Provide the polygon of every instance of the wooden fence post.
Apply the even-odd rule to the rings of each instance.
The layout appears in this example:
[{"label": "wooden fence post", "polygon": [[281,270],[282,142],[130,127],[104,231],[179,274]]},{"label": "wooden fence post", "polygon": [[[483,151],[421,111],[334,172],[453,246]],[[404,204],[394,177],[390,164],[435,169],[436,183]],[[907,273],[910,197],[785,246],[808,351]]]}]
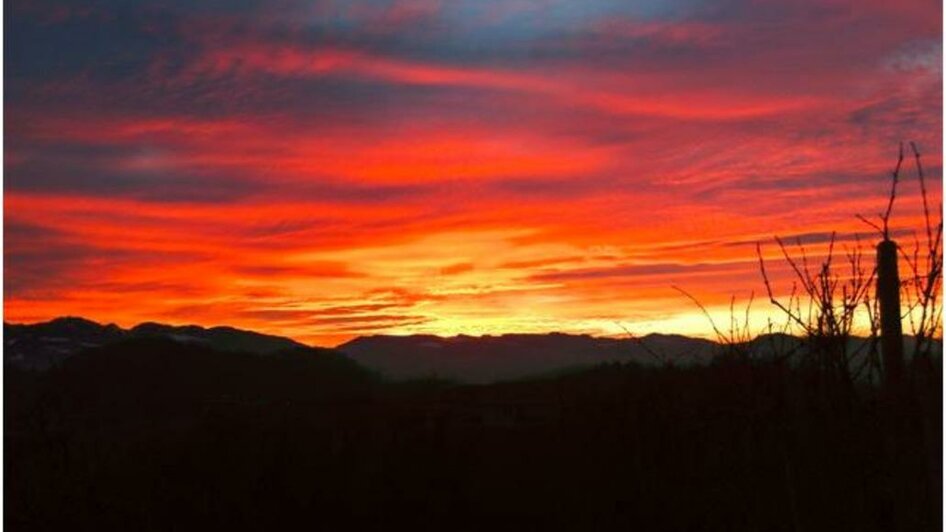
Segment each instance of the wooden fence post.
[{"label": "wooden fence post", "polygon": [[880,305],[881,339],[885,382],[887,386],[895,386],[902,380],[904,371],[903,338],[901,318],[900,293],[900,282],[898,270],[898,247],[895,241],[885,239],[877,245],[877,296]]}]

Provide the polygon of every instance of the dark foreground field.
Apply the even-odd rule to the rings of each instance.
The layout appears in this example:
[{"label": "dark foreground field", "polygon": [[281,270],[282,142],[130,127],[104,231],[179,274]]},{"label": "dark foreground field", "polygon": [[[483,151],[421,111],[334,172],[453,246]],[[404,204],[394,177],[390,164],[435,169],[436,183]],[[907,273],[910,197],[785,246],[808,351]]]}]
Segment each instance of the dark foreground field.
[{"label": "dark foreground field", "polygon": [[290,353],[265,357],[220,352],[150,338],[117,344],[71,358],[60,368],[37,374],[7,367],[5,378],[5,524],[9,530],[279,530],[301,528],[320,530],[404,529],[423,530],[939,530],[941,517],[941,378],[919,379],[899,397],[889,397],[869,388],[847,388],[811,372],[767,363],[759,365],[732,363],[692,369],[648,369],[627,365],[612,365],[548,379],[479,386],[462,386],[433,382],[388,384],[334,353]]}]

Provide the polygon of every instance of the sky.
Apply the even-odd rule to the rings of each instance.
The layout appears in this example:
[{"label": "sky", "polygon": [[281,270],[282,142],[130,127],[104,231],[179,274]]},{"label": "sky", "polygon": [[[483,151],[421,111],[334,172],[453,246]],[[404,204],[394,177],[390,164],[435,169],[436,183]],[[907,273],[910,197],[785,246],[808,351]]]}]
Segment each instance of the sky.
[{"label": "sky", "polygon": [[[872,246],[877,236],[854,215],[873,216],[883,209],[899,140],[917,141],[937,204],[942,196],[942,5],[930,0],[767,0],[677,1],[555,0],[75,1],[4,2],[4,320],[29,323],[68,314],[128,326],[144,321],[239,326],[328,346],[364,334],[473,334],[557,331],[606,335],[657,332],[708,335],[708,320],[674,286],[687,290],[717,316],[727,316],[731,297],[741,309],[754,294],[753,317],[774,316],[759,272],[755,243],[762,242],[777,294],[788,293],[792,279],[771,237],[799,238],[815,258],[835,231],[839,247]],[[899,235],[907,235],[920,221],[915,173],[907,166],[893,220]]]}]

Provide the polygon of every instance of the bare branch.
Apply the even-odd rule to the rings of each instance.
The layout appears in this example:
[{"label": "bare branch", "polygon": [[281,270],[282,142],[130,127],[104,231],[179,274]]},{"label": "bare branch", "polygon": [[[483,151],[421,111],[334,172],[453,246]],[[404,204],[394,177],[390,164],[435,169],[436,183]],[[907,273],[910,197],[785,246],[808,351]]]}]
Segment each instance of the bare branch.
[{"label": "bare branch", "polygon": [[717,337],[720,341],[724,341],[726,337],[720,330],[707,310],[696,298],[684,290],[676,286],[671,287],[692,301],[703,313],[709,321]]},{"label": "bare branch", "polygon": [[616,321],[614,323],[624,330],[628,337],[643,349],[649,355],[662,365],[667,365],[668,361],[668,358],[659,354],[652,349],[640,338],[633,333],[622,324]]},{"label": "bare branch", "polygon": [[870,221],[870,220],[859,214],[854,215],[860,220],[874,229],[880,234],[883,239],[885,234],[883,228],[876,224]]},{"label": "bare branch", "polygon": [[899,179],[899,175],[904,157],[903,150],[903,143],[901,142],[899,146],[899,151],[898,160],[892,174],[892,184],[887,207],[885,213],[881,216],[883,223],[883,233],[885,241],[889,239],[889,220],[896,196],[896,189]]}]

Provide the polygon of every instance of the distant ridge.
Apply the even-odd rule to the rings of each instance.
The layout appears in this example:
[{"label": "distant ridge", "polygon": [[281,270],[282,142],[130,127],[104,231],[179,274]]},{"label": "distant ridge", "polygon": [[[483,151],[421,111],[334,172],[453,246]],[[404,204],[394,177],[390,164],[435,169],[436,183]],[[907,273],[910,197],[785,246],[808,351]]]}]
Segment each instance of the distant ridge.
[{"label": "distant ridge", "polygon": [[[561,333],[517,334],[441,337],[433,335],[400,336],[380,335],[358,337],[336,348],[362,365],[392,379],[436,378],[464,382],[485,383],[551,374],[611,363],[631,363],[644,366],[672,365],[682,367],[710,364],[723,351],[722,346],[714,341],[675,334],[650,334],[636,339],[599,337]],[[804,354],[802,339],[784,333],[760,334],[740,349],[755,361],[783,358],[791,364],[800,362]],[[865,338],[851,337],[848,349],[854,364],[859,365],[868,352]],[[907,353],[912,352],[913,338],[908,336],[905,340]]]},{"label": "distant ridge", "polygon": [[[671,364],[680,367],[709,364],[721,351],[719,344],[710,340],[674,334],[650,334],[637,339],[596,337],[589,334],[549,333],[443,337],[429,334],[402,336],[388,335],[361,336],[326,351],[335,351],[390,380],[406,380],[434,378],[467,383],[486,383],[546,375],[611,363],[631,363],[644,366]],[[190,325],[179,326],[146,322],[126,330],[114,324],[101,324],[79,317],[62,317],[46,322],[31,324],[4,324],[4,364],[31,370],[46,370],[83,351],[134,339],[166,339],[183,344],[193,344],[224,352],[242,352],[266,356],[281,352],[312,348],[289,338],[250,331],[227,326],[205,327]],[[753,339],[745,350],[754,358],[760,359],[797,351],[803,342],[798,338],[784,334],[766,334]],[[867,352],[860,348],[865,339],[851,338],[851,352]],[[913,339],[909,336],[906,340],[908,353]]]},{"label": "distant ridge", "polygon": [[[639,340],[607,338],[561,333],[517,334],[442,337],[431,335],[401,336],[380,335],[359,337],[341,345],[337,348],[361,364],[390,378],[399,379],[434,377],[452,380],[480,383],[514,379],[607,363],[635,363],[643,365],[653,365],[671,361],[677,365],[705,364],[711,359],[718,346],[712,341],[673,335],[648,335]],[[655,353],[667,358],[655,359]]]},{"label": "distant ridge", "polygon": [[4,363],[25,369],[44,370],[60,364],[63,360],[88,349],[111,345],[121,341],[138,338],[166,338],[182,343],[200,344],[222,352],[244,352],[267,355],[281,351],[308,347],[292,339],[224,326],[206,328],[194,325],[176,326],[149,322],[143,323],[129,329],[124,329],[114,324],[101,324],[81,317],[61,317],[50,321],[32,324],[18,324],[4,323]]}]

